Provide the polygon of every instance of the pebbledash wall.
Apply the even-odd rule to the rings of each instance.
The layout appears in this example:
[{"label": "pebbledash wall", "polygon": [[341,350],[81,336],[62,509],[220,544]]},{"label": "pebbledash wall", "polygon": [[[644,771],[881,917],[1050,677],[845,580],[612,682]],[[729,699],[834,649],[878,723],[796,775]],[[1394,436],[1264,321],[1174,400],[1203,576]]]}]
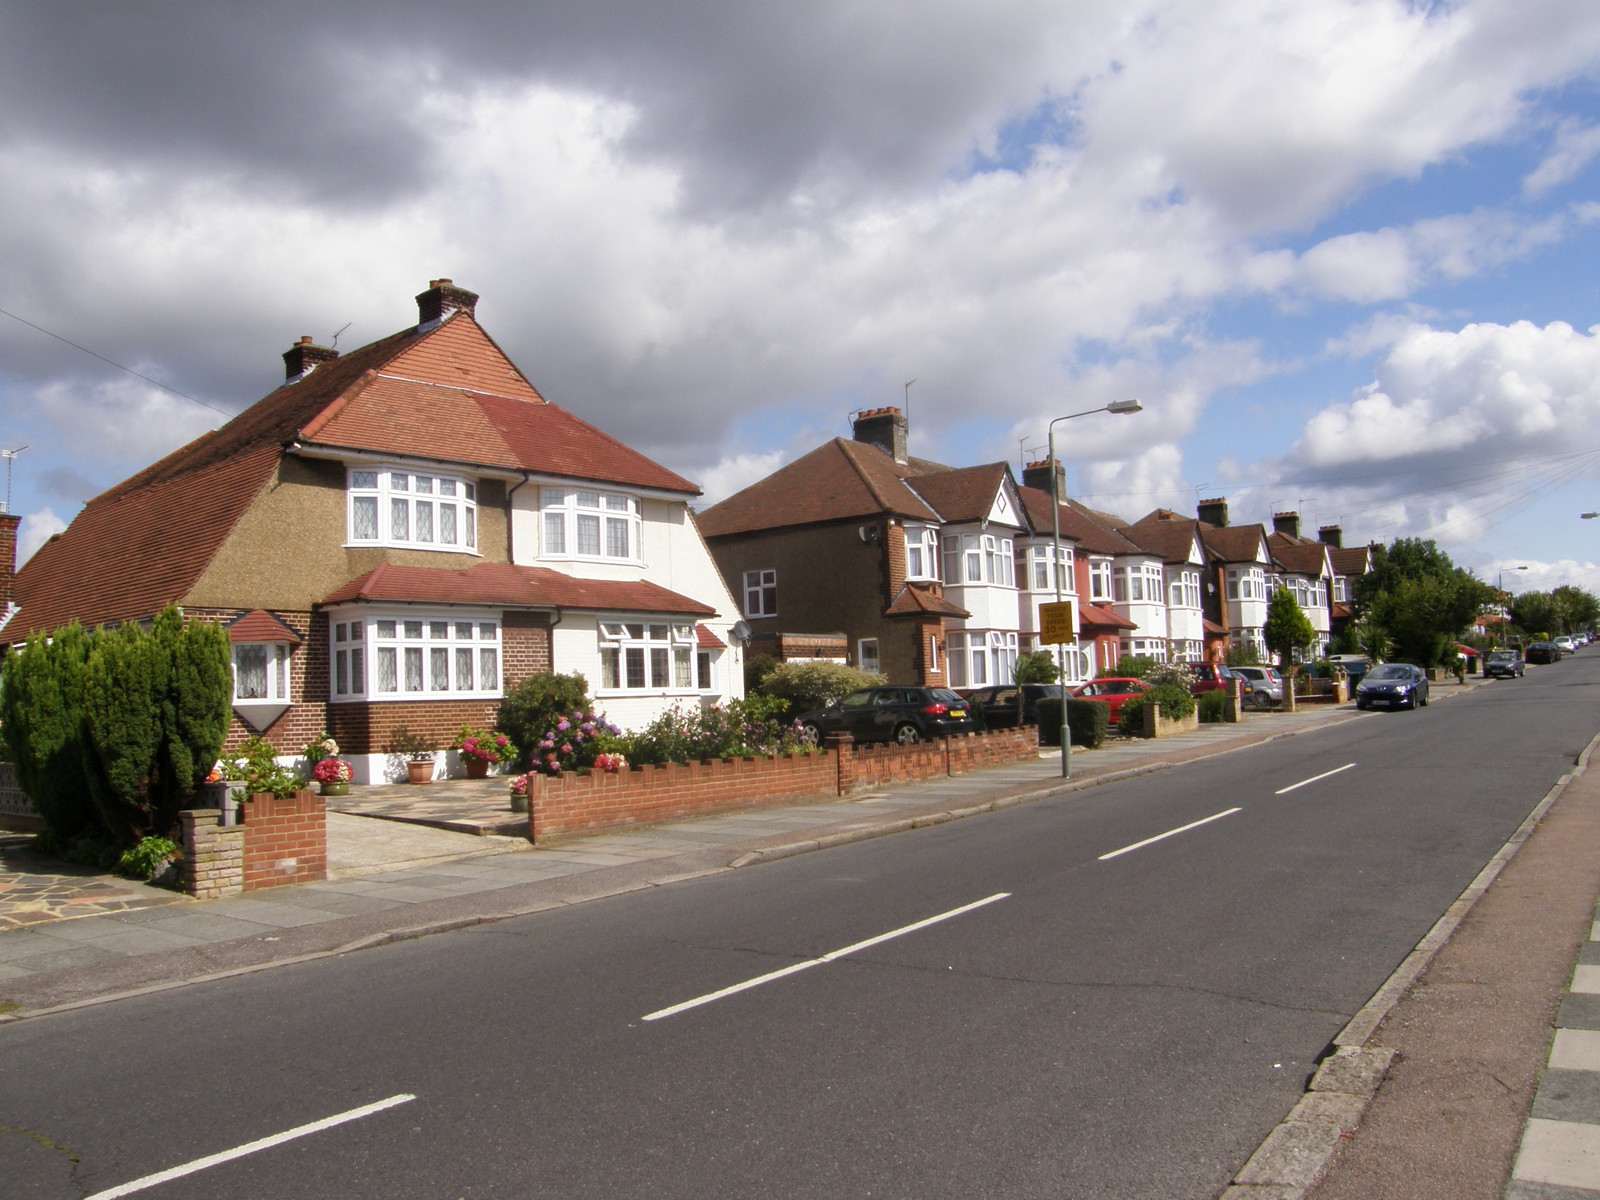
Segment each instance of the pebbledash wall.
[{"label": "pebbledash wall", "polygon": [[241,825],[220,826],[221,811],[213,809],[184,810],[180,813],[183,847],[182,879],[185,892],[202,899],[219,898],[257,889],[326,879],[327,864],[324,800],[307,790],[285,798],[257,794],[240,804]]},{"label": "pebbledash wall", "polygon": [[850,736],[831,737],[825,752],[637,767],[618,773],[597,772],[531,776],[529,840],[597,832],[618,827],[775,805],[807,797],[848,795],[859,789],[965,773],[1035,758],[1040,750],[1036,728],[1026,727],[908,745],[855,745]]}]

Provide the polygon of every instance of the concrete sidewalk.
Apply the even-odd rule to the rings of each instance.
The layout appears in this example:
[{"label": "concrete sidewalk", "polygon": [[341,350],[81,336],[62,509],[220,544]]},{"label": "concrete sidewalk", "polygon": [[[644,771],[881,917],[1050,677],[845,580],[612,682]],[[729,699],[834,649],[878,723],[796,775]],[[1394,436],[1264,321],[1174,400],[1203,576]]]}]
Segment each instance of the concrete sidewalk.
[{"label": "concrete sidewalk", "polygon": [[[1534,817],[1356,1021],[1361,1028],[1320,1073],[1325,1080],[1262,1147],[1227,1193],[1228,1200],[1426,1200],[1573,1200],[1600,1192],[1600,779],[1578,769]],[[1098,751],[1073,751],[1073,779],[1060,779],[1059,755],[955,778],[897,786],[850,798],[681,821],[544,845],[394,824],[374,841],[372,818],[330,814],[330,848],[341,843],[341,825],[355,821],[364,832],[330,857],[337,878],[219,901],[178,901],[0,932],[0,1022],[501,919],[1027,803],[1365,717],[1346,706],[1255,717],[1238,726],[1210,726],[1161,742],[1117,741]],[[1465,698],[1470,687],[1439,688],[1435,699]]]}]

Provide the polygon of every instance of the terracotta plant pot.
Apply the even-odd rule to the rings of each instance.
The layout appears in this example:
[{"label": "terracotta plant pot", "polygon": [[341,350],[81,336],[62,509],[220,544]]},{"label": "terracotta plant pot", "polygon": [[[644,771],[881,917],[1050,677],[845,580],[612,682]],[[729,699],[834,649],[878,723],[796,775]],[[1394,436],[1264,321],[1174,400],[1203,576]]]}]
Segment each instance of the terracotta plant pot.
[{"label": "terracotta plant pot", "polygon": [[434,770],[434,762],[431,758],[416,760],[407,761],[408,782],[412,784],[428,784],[432,782]]},{"label": "terracotta plant pot", "polygon": [[489,764],[486,760],[471,756],[464,757],[467,778],[473,780],[481,780],[487,777]]}]

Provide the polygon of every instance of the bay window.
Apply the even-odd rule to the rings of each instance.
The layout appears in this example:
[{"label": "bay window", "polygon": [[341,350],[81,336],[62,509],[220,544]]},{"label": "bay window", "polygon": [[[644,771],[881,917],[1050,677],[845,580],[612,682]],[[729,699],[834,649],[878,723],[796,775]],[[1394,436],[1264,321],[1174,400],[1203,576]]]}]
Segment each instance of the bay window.
[{"label": "bay window", "polygon": [[334,614],[331,624],[331,697],[334,701],[442,698],[497,698],[502,694],[500,627],[498,619],[457,613],[416,614],[399,615],[367,614],[348,619],[345,614]]},{"label": "bay window", "polygon": [[639,499],[628,494],[579,489],[543,488],[541,493],[542,537],[542,557],[546,559],[596,559],[635,563],[643,561],[639,543],[641,519]]},{"label": "bay window", "polygon": [[463,478],[448,475],[384,469],[353,468],[348,471],[348,534],[350,543],[401,546],[413,548],[475,552],[477,543],[476,485]]},{"label": "bay window", "polygon": [[960,535],[947,533],[943,536],[945,580],[948,585],[981,584],[1015,587],[1015,553],[1012,539],[989,535]]},{"label": "bay window", "polygon": [[232,648],[232,662],[234,681],[233,699],[235,703],[267,702],[287,704],[290,700],[290,677],[289,664],[291,644],[280,643],[235,643]]}]

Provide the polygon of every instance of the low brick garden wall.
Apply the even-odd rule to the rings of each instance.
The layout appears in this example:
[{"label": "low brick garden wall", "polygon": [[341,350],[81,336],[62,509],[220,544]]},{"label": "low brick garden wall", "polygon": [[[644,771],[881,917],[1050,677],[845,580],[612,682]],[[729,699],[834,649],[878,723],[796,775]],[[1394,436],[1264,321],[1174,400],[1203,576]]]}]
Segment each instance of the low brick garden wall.
[{"label": "low brick garden wall", "polygon": [[240,804],[241,824],[222,826],[220,809],[186,810],[180,813],[184,856],[181,875],[184,891],[201,899],[219,898],[268,887],[326,879],[327,866],[325,803],[322,798],[307,790],[282,799],[266,794],[249,797]]},{"label": "low brick garden wall", "polygon": [[960,774],[1031,759],[1040,751],[1036,728],[1026,727],[903,746],[893,744],[856,746],[849,736],[830,738],[828,749],[817,753],[638,767],[619,773],[595,772],[532,776],[530,792],[530,840],[776,805],[808,797],[839,796],[884,785]]}]

